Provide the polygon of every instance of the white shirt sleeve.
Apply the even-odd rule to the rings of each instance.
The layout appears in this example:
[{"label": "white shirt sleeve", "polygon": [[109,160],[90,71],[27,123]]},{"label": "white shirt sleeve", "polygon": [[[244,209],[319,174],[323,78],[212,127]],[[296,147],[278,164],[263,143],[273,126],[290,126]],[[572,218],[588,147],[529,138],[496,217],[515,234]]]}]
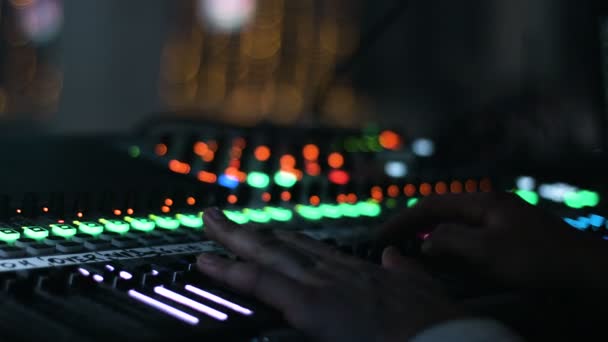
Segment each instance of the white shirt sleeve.
[{"label": "white shirt sleeve", "polygon": [[430,328],[420,333],[411,340],[411,342],[491,342],[522,342],[523,339],[498,322],[487,319],[468,319],[446,322]]}]

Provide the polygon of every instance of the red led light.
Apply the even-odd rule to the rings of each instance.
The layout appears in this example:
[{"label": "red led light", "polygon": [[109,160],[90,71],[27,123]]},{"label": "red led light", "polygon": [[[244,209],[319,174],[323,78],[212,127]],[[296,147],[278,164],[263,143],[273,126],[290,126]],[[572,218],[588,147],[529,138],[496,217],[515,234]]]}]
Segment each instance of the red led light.
[{"label": "red led light", "polygon": [[291,200],[291,193],[287,191],[283,191],[281,194],[281,200],[287,202]]},{"label": "red led light", "polygon": [[344,164],[344,157],[339,153],[333,153],[328,156],[328,165],[332,168],[336,169],[341,168]]},{"label": "red led light", "polygon": [[392,185],[388,187],[387,192],[388,196],[394,198],[399,196],[400,192],[400,190],[398,186],[396,185]]},{"label": "red led light", "polygon": [[416,186],[412,184],[407,184],[404,188],[404,194],[409,197],[413,197],[416,194],[417,190]]},{"label": "red led light", "polygon": [[234,138],[233,145],[236,147],[240,149],[244,149],[246,146],[246,141],[244,138],[240,137],[235,139]]},{"label": "red led light", "polygon": [[135,212],[134,211],[132,208],[128,208],[127,210],[127,214],[130,215],[131,215]]},{"label": "red led light", "polygon": [[389,150],[396,150],[400,148],[401,146],[401,137],[396,133],[392,131],[387,130],[382,132],[379,137],[379,142],[382,147]]},{"label": "red led light", "polygon": [[114,215],[119,216],[122,214],[121,210],[117,209],[116,209],[113,211]]},{"label": "red led light", "polygon": [[340,185],[347,185],[350,180],[350,176],[346,171],[340,170],[333,170],[329,172],[328,178],[332,183]]},{"label": "red led light", "polygon": [[463,191],[463,184],[459,181],[453,181],[450,185],[450,189],[451,193],[458,194],[462,193]]},{"label": "red led light", "polygon": [[471,193],[476,192],[477,190],[477,182],[474,180],[470,179],[465,182],[465,188],[466,192]]},{"label": "red led light", "polygon": [[482,192],[491,192],[492,190],[492,184],[490,179],[486,178],[485,178],[481,180],[479,186]]},{"label": "red led light", "polygon": [[318,146],[317,146],[313,144],[309,144],[303,147],[303,156],[305,160],[310,161],[314,161],[318,160],[320,152]]},{"label": "red led light", "polygon": [[66,223],[65,222],[65,220],[61,219],[57,221],[57,223],[62,224]]},{"label": "red led light", "polygon": [[259,161],[264,162],[268,160],[271,156],[271,151],[269,147],[265,146],[260,146],[255,149],[254,154],[255,158]]},{"label": "red led light", "polygon": [[168,148],[166,144],[164,144],[160,143],[155,146],[155,154],[159,156],[164,156],[167,154],[168,150]]},{"label": "red led light", "polygon": [[339,203],[343,203],[347,202],[347,197],[348,199],[347,195],[343,194],[339,194],[337,197],[337,202]]},{"label": "red led light", "polygon": [[217,180],[217,176],[213,173],[204,171],[200,171],[198,174],[198,178],[201,182],[208,183],[215,183]]},{"label": "red led light", "polygon": [[272,198],[271,194],[267,192],[264,192],[261,197],[263,202],[270,202],[270,201]]},{"label": "red led light", "polygon": [[238,197],[235,195],[234,194],[230,194],[227,198],[228,203],[231,204],[236,204],[238,201]]},{"label": "red led light", "polygon": [[285,155],[280,158],[280,163],[281,169],[286,170],[291,170],[295,168],[296,164],[296,160],[294,156],[287,154],[289,155]]},{"label": "red led light", "polygon": [[190,172],[191,168],[187,163],[184,163],[177,160],[171,160],[169,163],[169,169],[174,172],[176,173],[183,174],[187,174]]},{"label": "red led light", "polygon": [[206,143],[202,142],[196,142],[194,146],[194,151],[198,156],[203,157],[208,153],[210,152],[209,146]]},{"label": "red led light", "polygon": [[75,215],[79,218],[82,218],[83,217],[83,213],[81,212],[79,212]]},{"label": "red led light", "polygon": [[47,207],[43,207],[42,210],[43,212],[48,213],[49,212],[49,208]]},{"label": "red led light", "polygon": [[319,164],[314,162],[308,162],[306,166],[306,172],[311,176],[319,176],[321,172],[321,169]]},{"label": "red led light", "polygon": [[433,191],[431,184],[427,183],[424,183],[420,185],[420,194],[424,196],[430,196],[432,193],[432,189]]},{"label": "red led light", "polygon": [[196,200],[195,198],[191,196],[192,197],[188,197],[186,201],[188,205],[193,206],[196,204]]},{"label": "red led light", "polygon": [[19,214],[23,213],[22,212],[22,210],[20,209],[16,209],[16,213]]},{"label": "red led light", "polygon": [[358,198],[356,194],[352,193],[346,196],[346,202],[353,204],[357,202]]},{"label": "red led light", "polygon": [[318,206],[320,204],[321,200],[319,196],[314,195],[312,196],[311,196],[309,200],[310,204],[314,206]]},{"label": "red led light", "polygon": [[379,202],[383,200],[383,196],[384,197],[382,188],[378,186],[376,186],[371,189],[371,196],[374,200],[379,201]]},{"label": "red led light", "polygon": [[211,151],[210,151],[202,157],[203,161],[208,162],[212,162],[214,160],[215,156],[215,152]]},{"label": "red led light", "polygon": [[166,206],[162,206],[161,209],[162,212],[165,213],[169,213],[171,209],[169,208],[171,207]]},{"label": "red led light", "polygon": [[447,193],[448,191],[448,187],[446,183],[444,182],[437,182],[435,186],[435,192],[440,195],[443,195]]}]

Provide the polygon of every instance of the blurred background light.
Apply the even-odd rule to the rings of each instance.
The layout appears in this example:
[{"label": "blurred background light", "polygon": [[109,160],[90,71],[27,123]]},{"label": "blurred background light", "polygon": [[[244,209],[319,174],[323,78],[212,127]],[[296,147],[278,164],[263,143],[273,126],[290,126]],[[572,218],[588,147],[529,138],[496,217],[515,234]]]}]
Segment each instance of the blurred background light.
[{"label": "blurred background light", "polygon": [[395,178],[402,178],[406,176],[408,172],[408,170],[407,166],[404,162],[398,161],[390,161],[385,164],[385,171],[388,176]]},{"label": "blurred background light", "polygon": [[198,3],[199,18],[203,24],[208,24],[215,30],[230,32],[239,30],[253,19],[255,13],[257,2],[256,0],[199,0]]},{"label": "blurred background light", "polygon": [[11,0],[11,3],[14,7],[16,11],[17,21],[20,29],[26,37],[36,44],[45,44],[50,42],[57,38],[60,33],[63,23],[63,4],[61,0]]},{"label": "blurred background light", "polygon": [[433,141],[429,139],[424,138],[420,138],[413,141],[412,145],[412,149],[414,153],[418,156],[423,157],[428,157],[432,156],[435,152],[435,145]]}]

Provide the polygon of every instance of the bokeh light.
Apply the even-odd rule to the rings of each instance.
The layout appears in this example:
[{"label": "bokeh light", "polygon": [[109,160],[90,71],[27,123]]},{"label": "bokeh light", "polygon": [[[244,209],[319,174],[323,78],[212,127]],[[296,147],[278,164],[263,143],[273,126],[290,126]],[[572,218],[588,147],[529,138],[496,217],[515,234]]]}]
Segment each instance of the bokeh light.
[{"label": "bokeh light", "polygon": [[230,32],[236,31],[240,29],[249,22],[251,21],[255,13],[257,1],[253,0],[198,0],[198,7],[199,20],[204,24],[208,24],[214,29],[219,31]]}]

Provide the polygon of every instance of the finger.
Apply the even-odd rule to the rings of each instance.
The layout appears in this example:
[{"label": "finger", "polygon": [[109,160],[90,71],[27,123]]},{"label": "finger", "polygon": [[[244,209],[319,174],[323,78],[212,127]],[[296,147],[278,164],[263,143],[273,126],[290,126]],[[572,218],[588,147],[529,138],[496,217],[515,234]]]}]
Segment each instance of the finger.
[{"label": "finger", "polygon": [[242,258],[256,262],[266,267],[280,272],[292,278],[301,280],[308,279],[310,274],[309,270],[312,269],[316,261],[311,257],[301,253],[277,239],[275,235],[259,233],[251,230],[243,229],[233,222],[227,219],[222,212],[217,209],[210,209],[205,212],[205,222],[207,229],[206,236],[225,246],[226,248]]},{"label": "finger", "polygon": [[415,206],[406,210],[382,226],[376,234],[376,239],[379,244],[386,243],[397,240],[413,237],[415,233],[423,229],[430,229],[436,224],[448,222],[453,223],[464,223],[472,225],[483,224],[487,211],[495,205],[495,195],[483,193],[475,194],[433,196],[422,199]]},{"label": "finger", "polygon": [[234,261],[209,254],[201,254],[197,260],[197,265],[199,270],[211,278],[225,284],[230,287],[244,294],[253,296],[289,316],[291,312],[297,312],[302,304],[306,302],[308,290],[296,281],[285,276],[254,263],[247,263]]},{"label": "finger", "polygon": [[299,249],[306,253],[309,253],[321,259],[335,261],[343,263],[352,263],[359,260],[342,253],[337,249],[327,244],[312,238],[304,234],[284,231],[276,231],[275,234],[278,239]]},{"label": "finger", "polygon": [[422,244],[422,253],[434,256],[455,256],[463,258],[470,261],[482,262],[487,254],[486,251],[488,247],[486,241],[487,232],[472,228],[465,225],[451,224],[442,224],[437,227],[426,241]]}]

